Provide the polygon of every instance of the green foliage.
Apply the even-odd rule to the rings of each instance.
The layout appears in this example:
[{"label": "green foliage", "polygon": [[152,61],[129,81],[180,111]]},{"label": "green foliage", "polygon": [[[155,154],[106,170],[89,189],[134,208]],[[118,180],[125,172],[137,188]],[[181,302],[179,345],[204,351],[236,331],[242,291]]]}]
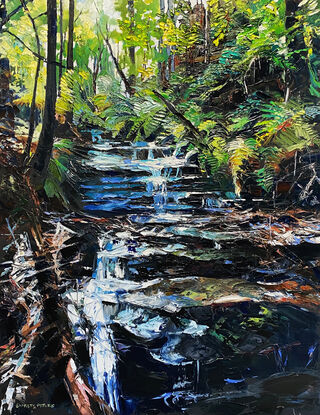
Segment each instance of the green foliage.
[{"label": "green foliage", "polygon": [[[179,149],[186,148],[197,154],[200,170],[214,178],[223,176],[233,183],[236,193],[240,194],[248,181],[259,186],[266,192],[272,191],[281,171],[282,162],[299,153],[319,145],[318,132],[312,120],[305,115],[305,104],[315,103],[320,96],[320,55],[318,49],[320,34],[320,14],[317,0],[301,0],[288,25],[288,4],[283,0],[208,0],[205,11],[201,4],[193,5],[187,0],[175,0],[160,11],[160,2],[151,0],[117,0],[114,4],[115,17],[110,17],[102,0],[97,0],[94,5],[76,1],[76,14],[74,36],[74,71],[63,70],[56,110],[58,114],[73,113],[75,123],[81,127],[96,126],[126,140],[166,141],[172,143]],[[30,105],[36,62],[33,52],[37,47],[32,25],[26,14],[21,11],[6,26],[1,38],[0,53],[9,57],[12,67],[12,84],[18,105]],[[31,15],[36,18],[41,43],[41,54],[45,54],[46,33],[45,0],[34,0],[28,5]],[[55,158],[49,166],[50,180],[45,185],[49,195],[54,195],[65,172]],[[161,102],[152,93],[154,89],[161,90],[163,95],[200,133],[195,134]],[[43,109],[45,87],[46,65],[42,64],[38,88],[37,107]],[[58,37],[64,64],[66,60],[68,15],[66,7],[62,23],[63,41]],[[296,75],[302,62],[305,66],[305,78],[308,85],[297,85]],[[135,92],[130,98],[124,90],[123,77],[127,77]],[[106,37],[110,42],[118,67],[114,63],[106,44]],[[12,7],[19,4],[18,0],[13,0]],[[205,13],[209,14],[209,19],[204,19]]]},{"label": "green foliage", "polygon": [[45,182],[44,189],[48,198],[56,198],[60,200],[65,207],[69,207],[69,201],[68,196],[64,190],[63,185],[66,181],[70,186],[72,183],[72,175],[68,167],[69,165],[70,156],[72,153],[72,149],[74,145],[72,141],[66,139],[62,139],[54,143],[53,156],[50,160],[49,165],[47,178]]},{"label": "green foliage", "polygon": [[187,52],[191,48],[199,41],[200,34],[199,25],[196,23],[190,26],[189,22],[183,23],[177,27],[172,19],[167,17],[162,19],[162,20],[159,24],[160,29],[162,29],[163,33],[163,44],[167,46],[174,47],[178,53],[182,54]]},{"label": "green foliage", "polygon": [[[19,97],[14,101],[18,105],[30,105],[32,99],[35,71],[36,73],[37,60],[32,51],[37,52],[37,44],[33,27],[28,15],[22,10],[13,16],[5,26],[1,33],[0,50],[0,55],[8,58],[12,67],[11,87]],[[44,104],[44,97],[46,74],[45,66],[42,64],[38,84],[36,104],[38,108],[42,109]],[[41,52],[44,56],[44,47],[46,39],[46,21],[45,16],[40,16],[37,20],[37,30],[39,35]],[[32,16],[37,16],[42,14],[46,9],[46,2],[43,0],[35,0],[28,5],[28,10]],[[13,0],[7,5],[9,11],[13,10],[20,5],[21,7],[21,2]]]},{"label": "green foliage", "polygon": [[92,83],[92,76],[89,72],[68,70],[63,76],[61,80],[61,94],[57,101],[56,108],[56,112],[63,115],[71,111],[73,112],[75,122],[78,124],[86,125],[92,125],[101,127],[105,126],[103,119],[101,117],[101,111],[99,111],[99,107],[98,98],[94,98]]},{"label": "green foliage", "polygon": [[202,170],[214,176],[218,172],[220,168],[227,165],[228,160],[228,156],[226,142],[224,138],[217,136],[215,136],[209,140],[207,144],[207,149],[201,152],[199,158],[200,166]]},{"label": "green foliage", "polygon": [[129,128],[126,133],[126,139],[131,140],[149,139],[156,131],[160,129],[164,122],[166,117],[166,112],[162,105],[154,101],[150,96],[143,97],[135,96],[131,98],[128,98],[119,93],[109,97],[111,104],[103,113],[105,119],[106,127],[116,133],[127,124]]},{"label": "green foliage", "polygon": [[259,149],[260,157],[263,161],[263,167],[255,171],[256,178],[257,184],[261,187],[267,192],[272,191],[276,174],[276,169],[283,156],[283,154],[281,150],[277,148],[273,147],[267,147],[265,148],[263,147]]},{"label": "green foliage", "polygon": [[256,155],[256,143],[254,139],[245,139],[242,137],[237,137],[228,144],[229,161],[230,169],[232,176],[235,188],[235,193],[240,194],[241,187],[239,182],[241,173],[243,172],[243,167],[245,162],[252,158]]},{"label": "green foliage", "polygon": [[276,147],[284,151],[289,152],[297,150],[300,150],[319,143],[318,135],[313,126],[308,123],[305,116],[305,111],[301,104],[294,101],[291,101],[287,103],[278,103],[272,102],[263,106],[262,109],[262,113],[263,121],[255,124],[261,128],[258,135],[260,141],[265,145],[271,144]]}]

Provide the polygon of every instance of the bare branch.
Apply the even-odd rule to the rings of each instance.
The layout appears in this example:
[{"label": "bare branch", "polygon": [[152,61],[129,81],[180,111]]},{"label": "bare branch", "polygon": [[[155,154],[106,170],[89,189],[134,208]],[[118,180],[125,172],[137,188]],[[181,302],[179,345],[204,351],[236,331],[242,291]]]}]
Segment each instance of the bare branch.
[{"label": "bare branch", "polygon": [[126,91],[131,97],[134,93],[134,89],[131,87],[130,83],[127,78],[120,66],[117,59],[116,58],[113,53],[113,52],[108,36],[107,38],[106,36],[105,41],[109,50],[110,55],[113,61],[117,71],[119,75],[125,86]]},{"label": "bare branch", "polygon": [[82,14],[83,11],[80,11],[77,17],[75,18],[74,23],[76,23],[78,19],[79,19]]},{"label": "bare branch", "polygon": [[54,61],[55,62],[48,62],[46,58],[33,50],[20,38],[12,32],[7,29],[6,28],[3,32],[3,33],[7,33],[13,37],[17,40],[28,50],[36,57],[47,63],[52,64],[52,63],[56,65],[57,66],[62,66],[63,68],[67,68],[66,67],[58,62]]},{"label": "bare branch", "polygon": [[[22,10],[23,6],[21,3],[17,8],[13,10],[9,13],[7,15],[0,23],[0,31],[2,31],[3,26],[16,14],[21,10]],[[26,3],[27,4],[30,0],[26,0],[25,4]]]},{"label": "bare branch", "polygon": [[34,19],[35,20],[43,16],[46,16],[47,14],[46,10],[45,12],[41,13],[32,19]]}]

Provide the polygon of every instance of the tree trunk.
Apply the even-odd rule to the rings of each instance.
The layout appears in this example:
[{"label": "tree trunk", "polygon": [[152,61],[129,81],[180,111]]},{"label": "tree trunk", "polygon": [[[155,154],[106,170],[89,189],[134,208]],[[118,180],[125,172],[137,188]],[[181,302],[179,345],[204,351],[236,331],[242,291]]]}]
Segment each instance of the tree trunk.
[{"label": "tree trunk", "polygon": [[31,179],[36,188],[41,188],[45,181],[47,174],[49,163],[51,157],[54,139],[55,113],[55,106],[57,93],[56,76],[56,67],[55,63],[57,39],[57,13],[56,0],[47,0],[47,22],[48,26],[47,41],[47,68],[46,89],[45,104],[42,129],[40,135],[38,145],[34,156],[32,160],[32,164]]},{"label": "tree trunk", "polygon": [[[5,20],[7,16],[6,5],[6,4],[5,0],[1,0],[0,9],[0,19],[1,23]],[[2,23],[1,26],[2,28]]]},{"label": "tree trunk", "polygon": [[[1,125],[0,134],[0,141],[2,135],[7,136],[12,136],[14,133],[13,129],[14,125],[14,114],[12,110],[10,115],[9,113],[12,108],[12,98],[10,92],[10,70],[9,59],[5,58],[0,58],[0,127]],[[2,28],[6,21],[7,17],[6,4],[5,0],[1,0],[0,7],[0,33]]]},{"label": "tree trunk", "polygon": [[69,0],[69,18],[68,35],[68,39],[67,60],[67,68],[68,70],[73,69],[73,48],[74,28],[74,9],[75,5],[74,0]]},{"label": "tree trunk", "polygon": [[24,153],[25,162],[27,162],[30,156],[31,145],[35,129],[35,125],[36,105],[36,99],[38,82],[41,64],[41,59],[38,58],[36,70],[35,75],[33,91],[32,99],[30,108],[29,127],[28,137],[26,147]]},{"label": "tree trunk", "polygon": [[0,61],[0,128],[0,141],[2,136],[14,136],[14,110],[12,104],[12,94],[10,90],[10,76],[11,78],[9,60],[6,58],[1,58]]},{"label": "tree trunk", "polygon": [[211,45],[211,38],[210,34],[211,30],[211,14],[210,7],[208,6],[206,11],[205,28],[205,63],[208,64],[210,63]]},{"label": "tree trunk", "polygon": [[[68,34],[67,56],[67,70],[72,70],[74,66],[73,57],[73,49],[74,27],[74,10],[75,4],[74,0],[69,0],[69,13]],[[69,111],[65,114],[66,119],[65,126],[68,131],[71,126],[73,122],[73,110]]]},{"label": "tree trunk", "polygon": [[114,54],[109,40],[107,36],[105,40],[110,54],[116,68],[118,74],[121,80],[123,81],[127,94],[130,96],[134,95],[134,91],[135,92],[131,85],[129,81],[126,77],[123,71],[120,66],[118,61]]},{"label": "tree trunk", "polygon": [[61,88],[61,84],[63,60],[63,44],[64,40],[63,31],[63,0],[60,0],[59,5],[60,5],[59,16],[59,29],[60,41],[59,60],[60,65],[59,68],[59,94],[60,96]]},{"label": "tree trunk", "polygon": [[169,86],[168,80],[167,77],[167,62],[165,61],[160,63],[160,80],[161,86],[163,90],[167,89]]},{"label": "tree trunk", "polygon": [[93,92],[95,96],[97,92],[97,80],[101,63],[102,54],[103,52],[103,47],[99,48],[99,52],[97,57],[95,57],[94,62],[93,75],[92,73]]},{"label": "tree trunk", "polygon": [[38,81],[41,65],[41,45],[39,36],[35,20],[31,15],[25,2],[25,1],[21,0],[21,2],[24,7],[26,13],[32,25],[36,40],[38,57],[35,75],[33,91],[32,99],[30,109],[29,126],[29,130],[27,142],[24,154],[25,164],[29,160],[30,154],[31,145],[35,129],[36,102]]},{"label": "tree trunk", "polygon": [[[164,61],[158,63],[158,71],[159,83],[161,87],[161,89],[165,90],[168,86],[167,77],[166,73],[167,69],[166,70],[167,65],[166,61]],[[165,0],[160,0],[160,12],[163,16],[165,13]],[[161,37],[159,40],[159,53],[162,53],[164,49],[163,46],[163,40]]]},{"label": "tree trunk", "polygon": [[[131,64],[129,80],[131,85],[135,85],[135,67],[136,63],[135,54],[135,48],[136,47],[133,46],[129,47],[129,55]],[[128,6],[129,18],[131,22],[130,26],[132,30],[134,26],[134,0],[128,0]]]},{"label": "tree trunk", "polygon": [[[171,73],[175,71],[174,58],[172,47],[168,46],[167,45],[168,64],[168,68],[166,76],[167,76],[167,83],[169,84]],[[173,19],[175,25],[175,19],[172,15],[172,11],[174,6],[173,4],[173,0],[168,0],[167,5],[168,8],[167,13],[168,17]]]}]

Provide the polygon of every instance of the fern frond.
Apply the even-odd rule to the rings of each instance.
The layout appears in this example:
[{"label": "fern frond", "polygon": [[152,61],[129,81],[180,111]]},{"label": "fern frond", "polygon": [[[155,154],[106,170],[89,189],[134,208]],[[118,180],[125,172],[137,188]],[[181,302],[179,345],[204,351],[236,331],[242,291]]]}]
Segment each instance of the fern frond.
[{"label": "fern frond", "polygon": [[240,176],[243,171],[242,167],[243,167],[245,161],[247,161],[251,158],[256,157],[256,149],[254,144],[256,140],[252,139],[246,140],[242,137],[238,137],[228,145],[229,161],[229,165],[233,179],[236,194],[239,195],[241,190],[240,180]]}]

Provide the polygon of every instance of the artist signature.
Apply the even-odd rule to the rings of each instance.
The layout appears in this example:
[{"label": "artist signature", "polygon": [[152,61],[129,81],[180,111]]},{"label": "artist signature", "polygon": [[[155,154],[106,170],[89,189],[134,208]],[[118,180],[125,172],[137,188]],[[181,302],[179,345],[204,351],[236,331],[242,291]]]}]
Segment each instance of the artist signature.
[{"label": "artist signature", "polygon": [[40,408],[54,408],[55,406],[54,404],[46,403],[18,403],[14,406],[17,408],[29,408],[33,409]]}]

